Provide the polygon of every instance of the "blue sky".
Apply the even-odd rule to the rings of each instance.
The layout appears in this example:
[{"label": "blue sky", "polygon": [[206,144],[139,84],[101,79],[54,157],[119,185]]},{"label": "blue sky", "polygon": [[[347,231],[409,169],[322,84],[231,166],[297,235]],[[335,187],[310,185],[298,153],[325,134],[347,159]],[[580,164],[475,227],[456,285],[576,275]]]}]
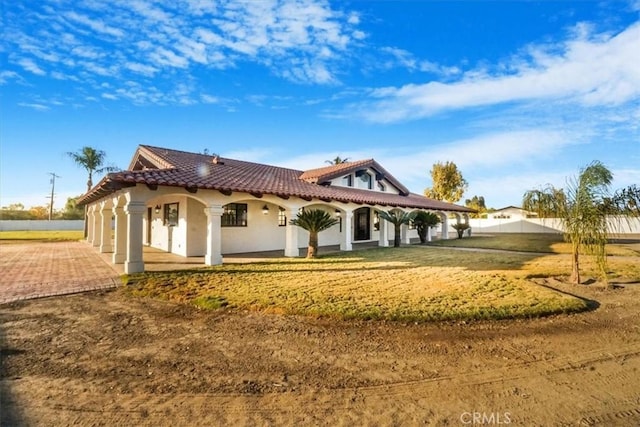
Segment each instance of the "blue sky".
[{"label": "blue sky", "polygon": [[392,1],[250,0],[246,1],[194,0],[74,0],[2,0],[0,155],[0,205],[21,202],[27,206],[48,204],[49,171],[62,177],[56,183],[56,208],[62,208],[67,197],[83,193],[87,175],[64,154],[87,145],[106,151],[110,164],[126,169],[138,143],[201,152],[205,149],[223,156],[301,169],[318,167],[338,155],[352,159],[375,158],[415,193],[431,185],[429,171],[436,161],[454,161],[470,185],[465,197],[484,196],[489,207],[519,205],[524,191],[550,183],[559,186],[592,160],[602,160],[614,173],[614,188],[640,183],[640,1]]}]

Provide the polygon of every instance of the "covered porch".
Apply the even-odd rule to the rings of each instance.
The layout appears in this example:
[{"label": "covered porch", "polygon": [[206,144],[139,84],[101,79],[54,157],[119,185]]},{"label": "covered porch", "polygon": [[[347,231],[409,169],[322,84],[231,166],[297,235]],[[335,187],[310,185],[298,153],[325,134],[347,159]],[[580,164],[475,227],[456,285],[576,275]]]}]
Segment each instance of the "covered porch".
[{"label": "covered porch", "polygon": [[[145,271],[164,271],[187,270],[206,267],[204,256],[194,256],[186,257],[159,249],[153,247],[143,246],[143,259]],[[284,250],[273,250],[267,251],[239,253],[223,255],[223,262],[226,264],[235,264],[257,262],[272,260],[278,258],[285,258],[285,254]],[[99,253],[104,261],[112,265],[113,268],[121,274],[125,274],[124,264],[112,264],[112,253]],[[318,255],[325,255],[342,252],[339,245],[329,245],[327,246],[320,246],[318,249]],[[366,242],[362,243],[354,243],[353,250],[375,249],[379,247],[377,242]],[[305,256],[307,248],[299,248],[299,256]]]}]

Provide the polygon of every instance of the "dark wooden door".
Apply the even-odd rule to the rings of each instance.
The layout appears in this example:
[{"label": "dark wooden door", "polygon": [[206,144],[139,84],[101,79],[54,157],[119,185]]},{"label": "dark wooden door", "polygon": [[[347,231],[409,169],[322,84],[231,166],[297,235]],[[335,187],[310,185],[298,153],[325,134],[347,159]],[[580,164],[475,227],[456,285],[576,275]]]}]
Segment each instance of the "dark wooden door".
[{"label": "dark wooden door", "polygon": [[355,233],[354,240],[370,240],[370,208],[362,208],[354,211],[355,221]]},{"label": "dark wooden door", "polygon": [[147,211],[147,220],[146,227],[147,225],[146,236],[146,244],[149,245],[151,244],[152,221],[153,217],[152,216],[152,208],[148,206]]}]

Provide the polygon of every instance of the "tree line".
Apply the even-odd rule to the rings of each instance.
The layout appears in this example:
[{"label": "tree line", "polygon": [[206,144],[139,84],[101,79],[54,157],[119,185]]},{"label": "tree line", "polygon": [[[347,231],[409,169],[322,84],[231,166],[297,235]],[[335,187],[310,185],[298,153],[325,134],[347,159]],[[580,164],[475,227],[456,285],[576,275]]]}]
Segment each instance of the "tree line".
[{"label": "tree line", "polygon": [[[14,203],[0,208],[0,220],[45,220],[49,219],[49,206],[33,206],[27,209],[22,203]],[[79,197],[69,197],[66,202],[64,208],[59,210],[54,210],[52,219],[59,220],[80,220],[84,219],[84,208],[78,207],[76,202]]]}]

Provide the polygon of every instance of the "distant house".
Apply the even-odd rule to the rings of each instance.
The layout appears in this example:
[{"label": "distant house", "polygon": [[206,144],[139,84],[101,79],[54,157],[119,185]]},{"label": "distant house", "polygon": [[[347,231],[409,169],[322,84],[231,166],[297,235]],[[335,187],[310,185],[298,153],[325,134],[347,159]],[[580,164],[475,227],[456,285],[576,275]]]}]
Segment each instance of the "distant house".
[{"label": "distant house", "polygon": [[508,206],[494,211],[489,214],[489,218],[496,219],[503,219],[518,220],[530,218],[537,218],[538,216],[535,212],[531,212],[515,206]]},{"label": "distant house", "polygon": [[[125,272],[130,273],[144,271],[143,246],[147,245],[184,256],[204,256],[206,265],[222,264],[224,254],[284,249],[284,256],[299,256],[299,248],[306,246],[307,232],[288,223],[303,208],[323,209],[339,218],[339,224],[320,234],[320,245],[340,245],[341,250],[350,251],[354,242],[377,242],[381,246],[388,246],[393,232],[391,224],[378,217],[378,211],[396,209],[408,211],[426,210],[438,213],[443,221],[442,238],[448,238],[448,223],[450,214],[467,222],[472,209],[410,193],[408,189],[373,159],[350,162],[304,171],[170,149],[141,145],[137,149],[127,170],[109,174],[79,200],[79,204],[88,205],[88,241],[102,252],[112,252],[113,263],[123,263]],[[415,231],[402,227],[403,242],[408,243]]]}]

